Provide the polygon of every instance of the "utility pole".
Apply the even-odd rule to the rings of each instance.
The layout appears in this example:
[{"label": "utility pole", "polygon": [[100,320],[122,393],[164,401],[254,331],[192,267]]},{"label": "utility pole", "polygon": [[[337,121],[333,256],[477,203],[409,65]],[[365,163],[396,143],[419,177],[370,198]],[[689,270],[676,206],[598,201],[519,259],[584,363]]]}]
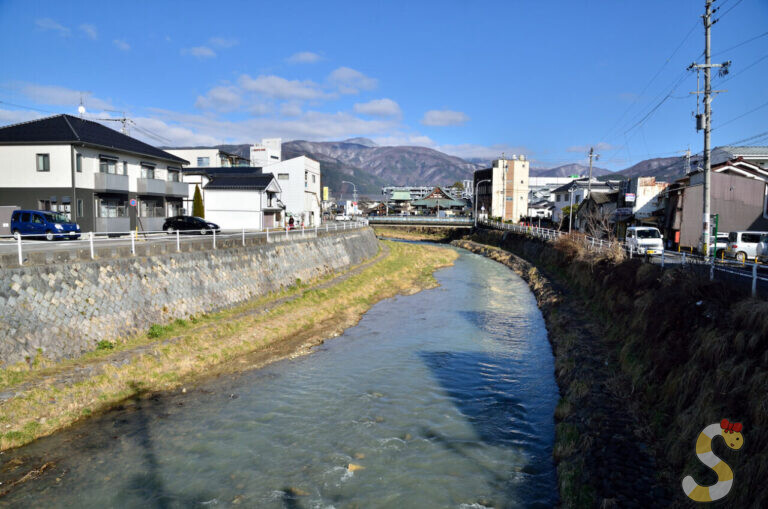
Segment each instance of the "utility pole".
[{"label": "utility pole", "polygon": [[592,170],[593,159],[598,160],[600,155],[594,153],[594,148],[591,147],[589,154],[589,171],[588,188],[588,192],[586,196],[588,198],[591,194],[591,190]]},{"label": "utility pole", "polygon": [[690,164],[691,160],[691,156],[690,147],[686,150],[685,159],[685,165],[684,169],[685,171],[685,175],[687,175],[691,172],[691,168]]},{"label": "utility pole", "polygon": [[[715,0],[705,0],[705,14],[702,16],[705,30],[705,64],[692,63],[688,69],[704,69],[704,108],[703,119],[697,114],[697,130],[703,126],[704,134],[704,148],[703,152],[704,170],[703,201],[703,223],[702,240],[703,252],[707,255],[710,242],[711,182],[711,106],[712,94],[724,91],[712,91],[711,86],[711,68],[721,68],[720,75],[727,74],[730,61],[720,64],[711,64],[711,28],[718,20],[712,21],[712,15],[717,9],[711,9]],[[696,95],[700,94],[697,88]]]}]

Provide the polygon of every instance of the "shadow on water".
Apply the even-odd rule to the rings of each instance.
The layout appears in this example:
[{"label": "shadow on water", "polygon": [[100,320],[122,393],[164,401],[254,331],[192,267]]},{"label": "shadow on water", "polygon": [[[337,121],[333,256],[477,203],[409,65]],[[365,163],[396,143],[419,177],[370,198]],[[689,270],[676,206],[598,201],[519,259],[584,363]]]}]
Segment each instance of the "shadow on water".
[{"label": "shadow on water", "polygon": [[510,331],[514,330],[518,327],[527,327],[531,325],[531,320],[526,314],[514,315],[513,316],[508,309],[505,313],[500,313],[489,311],[479,311],[461,310],[457,313],[481,331],[491,334],[493,338],[503,341],[510,339]]},{"label": "shadow on water", "polygon": [[557,502],[557,493],[551,493],[551,487],[556,485],[555,474],[550,445],[551,441],[536,426],[551,426],[553,423],[537,422],[542,419],[541,415],[527,410],[521,401],[527,401],[531,396],[520,380],[515,358],[504,355],[490,355],[486,352],[468,351],[449,352],[441,351],[423,351],[418,354],[458,410],[472,427],[481,442],[445,436],[430,428],[422,428],[421,432],[425,438],[464,458],[472,459],[476,457],[475,450],[483,444],[511,449],[520,454],[515,471],[491,471],[477,462],[495,486],[511,500],[526,500],[527,507],[548,507]]}]

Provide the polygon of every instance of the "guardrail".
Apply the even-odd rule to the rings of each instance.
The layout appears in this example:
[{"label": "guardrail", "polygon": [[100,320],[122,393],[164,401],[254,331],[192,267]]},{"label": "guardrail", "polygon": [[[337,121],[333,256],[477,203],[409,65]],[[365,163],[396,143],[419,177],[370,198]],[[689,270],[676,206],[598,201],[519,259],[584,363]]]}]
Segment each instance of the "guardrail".
[{"label": "guardrail", "polygon": [[379,223],[425,224],[431,223],[442,224],[473,225],[473,218],[457,217],[445,217],[445,218],[430,216],[368,216],[367,221],[372,224]]},{"label": "guardrail", "polygon": [[[757,296],[759,286],[768,296],[768,266],[756,262],[752,263],[734,261],[703,256],[691,253],[663,250],[657,255],[652,255],[636,252],[633,246],[629,246],[626,242],[615,240],[605,240],[580,234],[573,235],[573,239],[579,239],[590,250],[604,251],[618,245],[627,252],[630,258],[637,256],[643,256],[643,261],[658,264],[663,268],[670,265],[685,268],[696,269],[699,273],[708,272],[709,281],[716,279],[725,280],[740,280],[744,282],[751,280],[751,296]],[[533,226],[524,226],[485,220],[479,220],[478,224],[490,228],[518,233],[551,242],[560,237],[572,235],[567,232]]]},{"label": "guardrail", "polygon": [[239,239],[244,247],[247,239],[262,238],[267,242],[283,239],[300,238],[323,233],[358,229],[368,226],[365,220],[337,223],[326,223],[322,226],[304,227],[305,226],[266,229],[208,230],[203,234],[201,230],[183,231],[175,230],[171,233],[163,231],[145,231],[87,232],[76,235],[80,238],[72,239],[70,232],[54,233],[52,240],[46,241],[46,234],[27,234],[1,235],[0,240],[6,241],[5,246],[16,245],[19,266],[23,266],[25,252],[53,249],[54,250],[80,249],[88,247],[90,252],[90,259],[95,259],[95,252],[98,247],[108,244],[112,247],[124,247],[130,245],[130,254],[135,256],[137,251],[137,242],[144,241],[169,245],[175,244],[175,252],[181,252],[182,243],[194,239],[203,239],[210,242],[210,249],[217,250],[217,241]]}]

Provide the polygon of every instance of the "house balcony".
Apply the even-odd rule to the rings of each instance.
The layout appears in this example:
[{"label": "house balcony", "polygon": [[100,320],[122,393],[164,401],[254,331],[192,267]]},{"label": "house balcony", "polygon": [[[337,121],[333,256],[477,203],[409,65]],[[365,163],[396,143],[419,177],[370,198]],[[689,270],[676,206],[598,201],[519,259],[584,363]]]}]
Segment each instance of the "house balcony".
[{"label": "house balcony", "polygon": [[129,189],[129,177],[126,175],[121,175],[106,173],[94,173],[94,190],[98,192],[104,192],[127,193]]},{"label": "house balcony", "polygon": [[166,219],[165,217],[139,217],[138,220],[140,224],[138,225],[140,230],[148,232],[161,232]]},{"label": "house balcony", "polygon": [[138,178],[137,181],[137,193],[140,195],[166,195],[166,181],[158,179]]},{"label": "house balcony", "polygon": [[188,197],[188,188],[189,184],[183,182],[165,181],[165,194],[169,196],[182,197]]},{"label": "house balcony", "polygon": [[95,217],[95,232],[120,232],[124,233],[130,231],[130,218],[126,216],[127,217]]}]

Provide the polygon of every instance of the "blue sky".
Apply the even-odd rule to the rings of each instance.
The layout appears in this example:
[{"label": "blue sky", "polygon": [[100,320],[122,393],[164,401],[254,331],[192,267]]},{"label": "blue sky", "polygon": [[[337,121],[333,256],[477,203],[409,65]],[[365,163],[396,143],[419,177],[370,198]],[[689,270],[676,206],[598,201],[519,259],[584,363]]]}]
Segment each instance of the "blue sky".
[{"label": "blue sky", "polygon": [[[536,166],[549,167],[569,162],[584,162],[587,148],[594,145],[603,156],[597,165],[617,170],[649,157],[676,155],[687,148],[702,150],[702,136],[693,129],[695,74],[684,69],[703,53],[702,0],[592,1],[422,1],[148,2],[64,2],[0,0],[0,44],[4,49],[0,80],[0,125],[58,112],[75,113],[82,94],[89,117],[119,117],[122,110],[135,123],[131,134],[158,145],[252,143],[266,137],[323,141],[363,136],[385,145],[423,145],[464,157],[498,157],[502,154],[528,154]],[[737,141],[768,130],[768,0],[717,0],[719,22],[713,27],[713,62],[732,60],[730,80],[714,87],[728,89],[713,101],[713,145]]]}]

